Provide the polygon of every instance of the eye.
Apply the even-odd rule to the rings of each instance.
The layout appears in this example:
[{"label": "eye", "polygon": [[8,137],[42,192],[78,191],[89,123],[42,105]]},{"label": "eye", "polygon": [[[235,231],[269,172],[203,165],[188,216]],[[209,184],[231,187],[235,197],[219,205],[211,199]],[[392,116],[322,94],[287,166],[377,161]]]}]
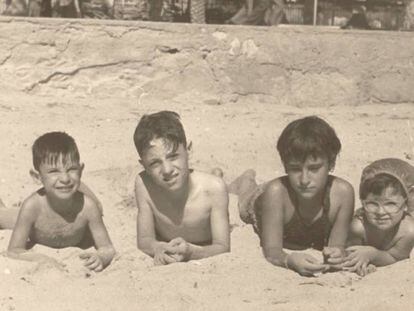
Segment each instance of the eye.
[{"label": "eye", "polygon": [[152,168],[157,167],[155,166],[159,165],[160,161],[154,161],[150,162],[149,166]]},{"label": "eye", "polygon": [[168,159],[172,160],[176,160],[178,157],[179,156],[178,153],[172,153],[174,154],[170,154],[168,157]]},{"label": "eye", "polygon": [[297,166],[289,166],[288,169],[288,171],[295,172],[297,172],[301,171],[301,168]]},{"label": "eye", "polygon": [[309,167],[309,170],[312,172],[316,172],[322,167],[319,165],[317,166],[313,166]]}]

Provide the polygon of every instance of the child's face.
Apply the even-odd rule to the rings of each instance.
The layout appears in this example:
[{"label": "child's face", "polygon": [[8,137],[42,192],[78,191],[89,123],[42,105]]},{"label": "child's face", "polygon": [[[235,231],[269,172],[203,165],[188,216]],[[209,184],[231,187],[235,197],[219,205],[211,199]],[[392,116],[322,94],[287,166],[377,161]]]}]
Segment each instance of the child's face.
[{"label": "child's face", "polygon": [[59,199],[69,199],[76,193],[80,185],[83,168],[83,164],[73,162],[69,160],[65,161],[64,162],[61,155],[55,164],[46,162],[40,164],[38,171],[33,173],[37,179],[41,181],[45,189],[47,195],[49,195]]},{"label": "child's face", "polygon": [[168,191],[173,192],[180,190],[186,185],[188,178],[189,171],[188,164],[188,153],[186,148],[181,143],[176,150],[173,150],[173,143],[162,138],[152,139],[148,148],[144,153],[141,159],[141,163],[144,167],[146,171],[155,183],[162,188]]},{"label": "child's face", "polygon": [[310,199],[325,189],[330,169],[330,165],[327,157],[313,156],[308,156],[303,162],[293,159],[289,160],[285,165],[286,172],[290,183],[296,194],[304,198]]},{"label": "child's face", "polygon": [[372,225],[379,229],[384,230],[391,229],[400,222],[404,214],[404,209],[406,205],[406,201],[404,197],[400,194],[395,192],[395,190],[391,187],[387,187],[381,195],[376,195],[372,193],[368,194],[365,200],[362,201],[365,211],[367,221]]}]

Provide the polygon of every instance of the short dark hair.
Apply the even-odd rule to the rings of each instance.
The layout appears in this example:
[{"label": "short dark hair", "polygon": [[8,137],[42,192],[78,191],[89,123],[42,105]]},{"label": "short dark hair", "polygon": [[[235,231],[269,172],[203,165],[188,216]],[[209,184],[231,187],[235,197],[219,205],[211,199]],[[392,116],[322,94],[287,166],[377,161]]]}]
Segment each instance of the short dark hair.
[{"label": "short dark hair", "polygon": [[380,195],[388,188],[392,188],[394,192],[392,193],[401,195],[406,199],[407,195],[402,185],[398,179],[389,174],[381,173],[374,176],[363,181],[360,185],[359,192],[361,200],[365,199],[371,193],[375,195]]},{"label": "short dark hair", "polygon": [[62,132],[48,132],[37,138],[34,143],[32,147],[33,165],[36,170],[40,170],[39,169],[40,164],[45,163],[51,163],[56,164],[60,156],[64,162],[70,160],[74,162],[80,162],[80,157],[78,149],[74,139],[66,133]]},{"label": "short dark hair", "polygon": [[165,139],[173,143],[173,149],[176,150],[180,144],[183,144],[186,149],[187,143],[185,132],[180,120],[180,117],[178,113],[171,111],[161,111],[159,112],[142,116],[135,130],[133,138],[138,154],[142,158],[144,151],[148,148],[149,144],[153,139],[160,138]]},{"label": "short dark hair", "polygon": [[336,158],[340,151],[341,147],[341,143],[334,130],[326,121],[316,116],[309,116],[304,118],[298,119],[288,124],[282,132],[277,143],[277,149],[284,165],[288,163],[289,160],[294,159],[301,161],[301,162],[305,161],[308,156],[326,156],[328,159],[331,166],[335,164]]}]

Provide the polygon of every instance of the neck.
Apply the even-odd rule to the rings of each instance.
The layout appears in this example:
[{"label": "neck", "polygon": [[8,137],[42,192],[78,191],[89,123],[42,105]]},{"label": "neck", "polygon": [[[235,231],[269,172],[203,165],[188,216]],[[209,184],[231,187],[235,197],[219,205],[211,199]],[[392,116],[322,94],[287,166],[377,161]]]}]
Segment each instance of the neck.
[{"label": "neck", "polygon": [[47,201],[48,201],[51,208],[55,211],[59,213],[63,213],[69,211],[71,211],[71,208],[73,204],[74,199],[72,198],[66,200],[62,200],[57,198],[50,197],[47,197]]},{"label": "neck", "polygon": [[167,192],[166,195],[174,204],[175,205],[180,205],[178,206],[184,205],[187,200],[189,194],[191,189],[191,184],[190,179],[189,177],[183,186],[183,187],[175,191],[171,192]]}]

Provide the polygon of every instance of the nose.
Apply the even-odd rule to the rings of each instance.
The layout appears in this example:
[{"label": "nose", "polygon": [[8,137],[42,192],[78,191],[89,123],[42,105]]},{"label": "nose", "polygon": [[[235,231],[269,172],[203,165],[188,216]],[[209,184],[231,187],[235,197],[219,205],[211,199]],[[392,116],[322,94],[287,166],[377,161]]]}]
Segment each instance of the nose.
[{"label": "nose", "polygon": [[169,161],[167,161],[162,164],[162,174],[166,176],[170,175],[173,171],[173,167]]},{"label": "nose", "polygon": [[302,170],[300,177],[300,184],[303,186],[307,186],[310,182],[309,175],[307,170]]},{"label": "nose", "polygon": [[59,180],[60,182],[65,184],[70,182],[70,178],[68,173],[66,172],[62,172],[59,176]]}]

